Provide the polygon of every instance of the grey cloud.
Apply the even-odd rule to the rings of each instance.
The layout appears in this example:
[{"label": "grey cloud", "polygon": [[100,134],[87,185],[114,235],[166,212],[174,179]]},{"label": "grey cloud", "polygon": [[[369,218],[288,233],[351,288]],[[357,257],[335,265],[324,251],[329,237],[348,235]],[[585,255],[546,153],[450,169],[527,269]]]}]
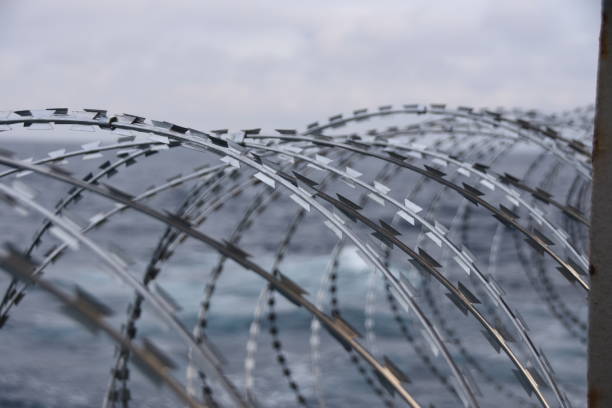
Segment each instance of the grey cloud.
[{"label": "grey cloud", "polygon": [[539,107],[549,110],[562,109],[594,101],[599,9],[597,3],[566,0],[496,2],[484,1],[314,1],[309,2],[253,1],[107,1],[103,2],[11,0],[0,4],[0,27],[2,60],[0,71],[3,93],[0,109],[56,106],[101,107],[175,121],[204,129],[223,127],[302,127],[305,123],[342,111],[378,104],[439,101],[474,105]]}]

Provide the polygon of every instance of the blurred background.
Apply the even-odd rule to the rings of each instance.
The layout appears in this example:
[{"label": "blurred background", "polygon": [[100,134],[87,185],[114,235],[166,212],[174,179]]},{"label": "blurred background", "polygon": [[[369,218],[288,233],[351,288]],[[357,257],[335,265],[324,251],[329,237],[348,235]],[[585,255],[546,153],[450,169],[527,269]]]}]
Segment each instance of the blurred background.
[{"label": "blurred background", "polygon": [[55,107],[98,108],[141,115],[203,129],[269,127],[299,127],[323,117],[359,108],[387,104],[439,102],[475,106],[537,108],[551,112],[594,102],[600,2],[564,0],[493,2],[485,0],[341,1],[336,0],[300,2],[264,1],[174,1],[146,0],[93,2],[58,0],[50,2],[6,0],[0,2],[0,83],[2,87],[0,110]]}]

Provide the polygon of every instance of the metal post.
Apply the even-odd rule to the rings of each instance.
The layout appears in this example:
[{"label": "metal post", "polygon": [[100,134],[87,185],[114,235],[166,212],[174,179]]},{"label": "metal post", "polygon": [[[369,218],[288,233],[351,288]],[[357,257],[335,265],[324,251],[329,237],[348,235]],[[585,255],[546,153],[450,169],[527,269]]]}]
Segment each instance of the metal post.
[{"label": "metal post", "polygon": [[590,234],[591,278],[591,288],[589,300],[588,386],[588,408],[599,408],[612,407],[612,65],[609,59],[608,47],[612,45],[611,37],[612,33],[608,25],[608,20],[612,6],[612,0],[603,0],[600,39],[595,126],[593,145],[593,182],[591,230]]}]

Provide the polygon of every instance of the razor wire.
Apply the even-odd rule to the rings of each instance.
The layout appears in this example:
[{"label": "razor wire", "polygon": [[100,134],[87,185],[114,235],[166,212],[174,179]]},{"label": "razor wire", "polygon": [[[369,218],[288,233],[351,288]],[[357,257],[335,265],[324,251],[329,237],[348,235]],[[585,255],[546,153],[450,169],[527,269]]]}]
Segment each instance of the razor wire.
[{"label": "razor wire", "polygon": [[[11,242],[0,259],[10,278],[0,305],[0,328],[10,329],[9,317],[33,285],[58,298],[79,322],[101,329],[118,345],[102,406],[128,408],[138,391],[129,386],[129,368],[134,363],[148,375],[165,384],[188,406],[266,406],[266,400],[257,396],[259,371],[270,368],[255,361],[263,352],[257,336],[267,324],[272,348],[267,365],[277,364],[296,405],[327,406],[338,396],[327,387],[322,354],[348,351],[348,367],[387,406],[427,407],[432,396],[413,384],[419,377],[411,368],[423,364],[448,401],[459,401],[466,407],[487,406],[500,390],[514,404],[572,407],[564,385],[518,308],[508,302],[508,276],[498,276],[503,252],[512,247],[531,287],[553,317],[583,347],[585,326],[580,315],[580,296],[569,302],[564,286],[568,282],[588,293],[588,259],[585,253],[589,207],[585,201],[590,188],[590,150],[587,137],[592,131],[592,108],[584,108],[550,116],[533,111],[455,108],[434,104],[359,110],[308,125],[305,131],[281,128],[269,133],[260,129],[202,131],[128,114],[114,115],[102,110],[75,111],[63,108],[13,111],[0,115],[0,137],[20,129],[95,131],[103,137],[76,150],[58,149],[39,159],[21,159],[5,148],[0,153],[2,202],[25,217],[43,217],[29,244]],[[78,289],[72,301],[44,272],[47,266],[71,262],[62,255],[88,248],[135,292],[122,323],[116,329],[103,318],[112,311],[104,302]],[[254,298],[244,358],[219,352],[208,326],[212,305],[223,301],[217,289],[227,262],[264,279]],[[85,234],[104,231],[111,219],[138,213],[164,226],[139,279],[117,252],[105,248]],[[179,304],[160,282],[187,240],[208,248],[200,257],[218,255],[217,265],[202,271],[202,299],[190,299],[198,311],[192,334],[179,314]],[[168,374],[178,366],[145,336],[136,347],[137,325],[144,310],[151,310],[184,341],[187,379],[183,384]],[[127,184],[135,168],[157,165],[180,151],[201,157],[198,168],[173,176],[142,191],[125,191],[106,182],[110,178]],[[466,329],[456,328],[452,308],[471,318],[470,328],[480,326],[485,341],[506,358],[494,360],[498,371],[507,364],[527,396],[519,396],[478,361],[479,347],[461,338]],[[328,266],[309,277],[317,281],[318,293],[311,301],[302,276],[292,272],[292,253],[299,257],[300,234],[323,234],[329,246],[322,255]],[[308,376],[292,368],[291,343],[282,327],[290,323],[281,313],[288,305],[297,306],[309,346],[311,366]],[[33,192],[36,178],[62,183],[69,189],[57,198],[53,209]],[[268,250],[249,251],[245,248],[277,215],[296,212],[292,221],[262,238]],[[475,219],[489,214],[490,245],[481,260],[469,248],[483,245],[472,238]],[[521,149],[540,154],[522,177],[501,165]],[[342,272],[344,257],[352,250],[369,272],[356,281]],[[172,193],[184,196],[172,212],[143,202]],[[389,339],[379,331],[393,331],[414,362],[386,350]],[[74,213],[86,210],[83,200],[96,200],[110,207],[81,222]],[[353,300],[341,305],[339,296],[346,284],[364,292],[360,307]],[[77,159],[100,165],[79,177],[72,174],[70,160]],[[228,361],[242,360],[244,379],[228,373]],[[363,130],[362,121],[392,121],[392,126]],[[237,221],[226,233],[214,225],[215,220]],[[379,305],[378,290],[384,290],[385,307]],[[240,218],[227,209],[243,206]],[[537,170],[543,175],[542,181],[531,181]],[[270,267],[265,267],[266,254],[272,255]],[[546,173],[537,167],[548,161]],[[36,249],[51,245],[42,255]],[[358,309],[364,317],[355,321]],[[170,170],[159,166],[160,175]]]}]

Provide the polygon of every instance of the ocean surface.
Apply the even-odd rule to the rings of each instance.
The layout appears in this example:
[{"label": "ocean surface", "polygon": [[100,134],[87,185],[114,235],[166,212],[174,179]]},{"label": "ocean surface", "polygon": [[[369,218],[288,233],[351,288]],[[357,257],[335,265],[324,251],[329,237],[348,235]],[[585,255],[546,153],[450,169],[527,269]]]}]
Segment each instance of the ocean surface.
[{"label": "ocean surface", "polygon": [[[10,310],[10,318],[0,332],[0,408],[88,408],[102,405],[116,356],[114,343],[103,334],[92,334],[60,310],[58,302],[42,291],[31,288],[20,304]],[[400,310],[415,343],[409,342],[397,324],[386,297],[383,280],[357,255],[356,247],[348,242],[340,253],[336,289],[338,307],[378,358],[389,357],[412,381],[406,386],[425,406],[458,407],[462,405],[427,367],[432,363],[446,379],[450,370],[421,335],[419,327],[410,314]],[[584,406],[586,345],[556,318],[549,304],[539,296],[517,255],[517,244],[533,263],[538,256],[509,230],[501,230],[497,258],[493,266],[489,264],[491,245],[499,224],[487,213],[475,207],[461,210],[469,211],[467,225],[455,234],[464,238],[482,270],[491,270],[506,292],[505,300],[522,313],[535,343],[546,354],[558,381],[576,407]],[[376,394],[382,387],[368,368],[362,376],[349,355],[326,331],[321,332],[318,365],[321,375],[318,381],[313,374],[311,334],[312,318],[303,310],[275,296],[276,318],[284,355],[292,376],[309,406],[318,406],[318,395],[324,396],[327,407],[365,407],[384,406],[386,400],[403,407],[400,398]],[[418,295],[432,319],[452,331],[446,344],[460,364],[467,359],[459,350],[464,347],[483,372],[467,364],[466,370],[481,391],[481,406],[501,408],[537,406],[536,398],[528,395],[511,371],[513,366],[487,342],[474,320],[457,311],[434,282],[418,282],[431,290]],[[266,285],[262,279],[229,261],[225,265],[211,302],[206,332],[209,340],[225,357],[224,371],[239,388],[244,388],[246,345],[257,302]],[[157,281],[180,306],[177,316],[189,330],[196,324],[205,287],[220,256],[205,245],[188,238],[167,261]],[[119,329],[134,295],[132,290],[112,276],[88,249],[83,248],[68,252],[46,270],[44,277],[69,293],[76,284],[113,309],[114,315],[108,320]],[[308,298],[315,302],[337,237],[314,216],[309,215],[299,228],[279,269],[308,291]],[[166,226],[128,209],[113,217],[104,226],[88,234],[94,241],[123,255],[129,262],[129,272],[140,278]],[[255,356],[253,395],[262,406],[275,407],[299,406],[277,359],[263,301],[263,316]],[[286,230],[299,209],[285,195],[257,216],[239,244],[255,261],[269,269]],[[126,191],[137,192],[207,162],[200,153],[186,151],[169,155],[163,152],[122,171],[107,182]],[[178,366],[171,374],[185,382],[188,350],[184,341],[165,325],[146,305],[137,325],[137,338],[151,338]],[[200,229],[216,237],[228,238],[261,189],[248,189],[209,217]],[[136,368],[130,368],[131,407],[175,407],[181,405],[170,390],[153,383]],[[35,212],[21,217],[8,206],[0,203],[0,229],[3,242],[11,241],[24,250],[43,221]],[[586,297],[582,291],[557,275],[554,263],[544,261],[553,294],[580,320],[586,321]],[[450,226],[461,206],[458,197],[425,184],[419,203],[423,206],[435,204],[435,218]],[[70,187],[32,174],[21,179],[37,191],[37,200],[51,209]],[[69,206],[65,215],[80,223],[97,213],[115,205],[106,199],[86,194],[78,204]],[[1,147],[18,152],[20,157],[42,157],[67,143],[27,143],[7,141]],[[175,212],[194,182],[188,183],[145,202],[155,208]],[[521,150],[509,153],[500,166],[522,175],[536,156]],[[89,161],[70,160],[70,168],[82,178],[89,167],[101,165],[106,157]],[[569,187],[570,173],[558,172],[552,187],[562,197]],[[33,254],[38,259],[58,240],[48,233]],[[415,181],[396,177],[389,182],[393,189],[408,191]],[[216,401],[232,406],[217,383],[210,381]],[[542,163],[533,183],[544,183],[550,164]],[[330,310],[330,290],[323,281],[322,308]],[[0,273],[0,289],[7,287],[10,276]],[[473,279],[454,271],[452,281]],[[393,254],[396,265],[409,264],[399,255]],[[385,214],[386,208],[372,208],[370,214]],[[427,302],[430,297],[439,300],[437,309]],[[562,216],[553,214],[555,222],[562,223]],[[543,390],[552,399],[550,389]]]}]

